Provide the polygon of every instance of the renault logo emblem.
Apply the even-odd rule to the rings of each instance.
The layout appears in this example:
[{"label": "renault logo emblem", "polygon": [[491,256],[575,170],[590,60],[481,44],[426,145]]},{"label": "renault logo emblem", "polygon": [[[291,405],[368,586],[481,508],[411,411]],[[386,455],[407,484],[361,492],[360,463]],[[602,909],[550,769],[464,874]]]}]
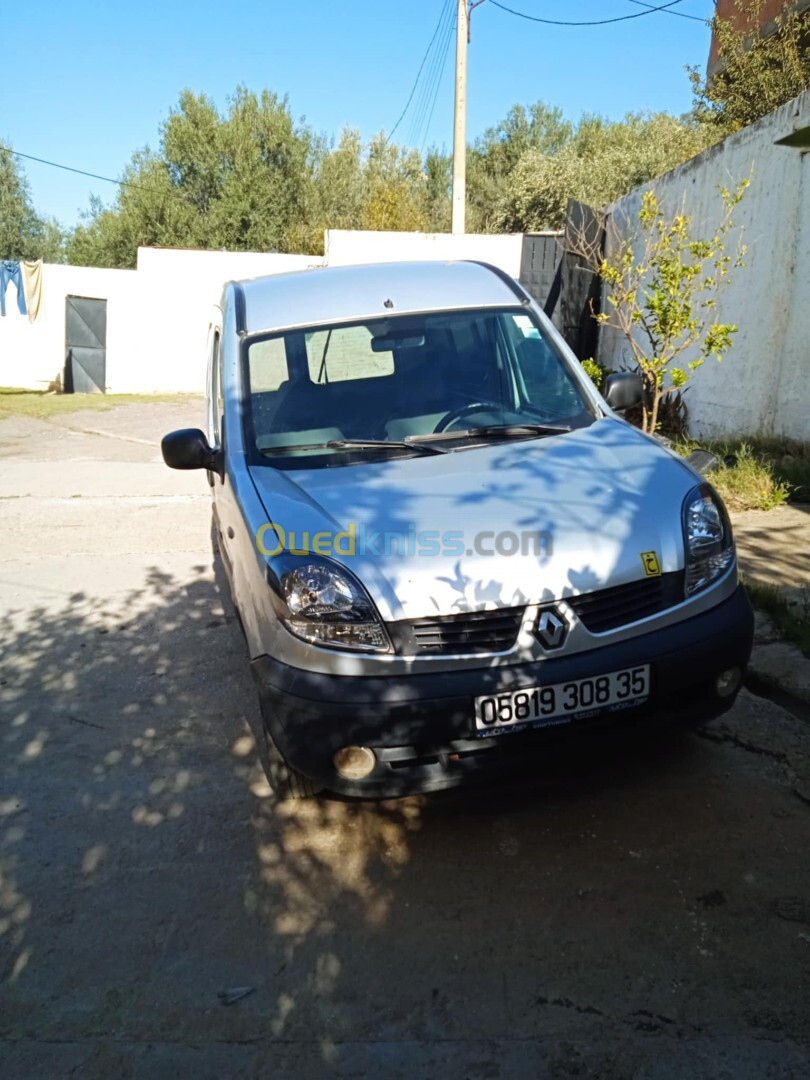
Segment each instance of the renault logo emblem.
[{"label": "renault logo emblem", "polygon": [[553,607],[540,610],[535,629],[535,634],[545,650],[549,651],[558,649],[562,647],[566,639],[568,631],[568,625],[565,618]]}]

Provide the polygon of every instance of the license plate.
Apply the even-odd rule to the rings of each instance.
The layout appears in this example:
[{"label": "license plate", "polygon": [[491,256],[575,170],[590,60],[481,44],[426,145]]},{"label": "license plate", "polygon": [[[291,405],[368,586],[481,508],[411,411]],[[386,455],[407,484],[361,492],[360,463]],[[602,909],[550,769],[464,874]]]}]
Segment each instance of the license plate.
[{"label": "license plate", "polygon": [[649,695],[650,665],[645,665],[596,676],[475,698],[475,718],[476,736],[487,736],[539,727],[556,725],[606,712],[614,712],[641,704]]}]

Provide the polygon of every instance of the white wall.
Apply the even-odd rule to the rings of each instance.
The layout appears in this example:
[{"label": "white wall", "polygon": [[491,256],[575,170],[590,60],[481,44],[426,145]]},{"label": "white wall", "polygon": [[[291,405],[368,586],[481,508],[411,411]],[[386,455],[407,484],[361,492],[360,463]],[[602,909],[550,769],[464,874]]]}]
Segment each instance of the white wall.
[{"label": "white wall", "polygon": [[206,339],[210,308],[219,300],[225,281],[301,269],[322,263],[321,259],[307,256],[166,249],[138,249],[137,270],[116,270],[47,264],[43,266],[43,300],[39,316],[33,324],[18,312],[14,286],[10,286],[6,295],[6,318],[0,318],[0,386],[44,389],[63,373],[65,358],[65,297],[69,295],[107,299],[107,388],[111,393],[204,391]]},{"label": "white wall", "polygon": [[[750,174],[751,184],[733,217],[745,230],[743,241],[748,247],[745,268],[734,271],[730,286],[721,294],[716,318],[740,327],[722,364],[711,358],[694,374],[686,398],[690,413],[690,429],[695,436],[719,438],[738,435],[775,435],[810,441],[810,153],[773,144],[793,131],[810,126],[810,90],[767,117],[653,182],[630,193],[611,208],[613,221],[621,232],[621,222],[635,222],[644,192],[653,187],[669,214],[683,210],[693,218],[695,237],[711,235],[723,210],[718,186],[732,187]],[[628,345],[613,331],[602,332],[598,359],[608,367],[620,368],[628,357]]]},{"label": "white wall", "polygon": [[332,231],[326,233],[327,260],[310,256],[152,248],[138,248],[136,271],[53,265],[43,266],[43,301],[40,315],[34,324],[18,313],[13,285],[7,292],[7,317],[0,320],[0,385],[43,390],[63,373],[65,358],[65,297],[71,295],[107,299],[107,339],[106,388],[110,393],[202,391],[204,387],[206,338],[211,306],[217,303],[226,282],[322,265],[326,261],[334,265],[395,260],[471,258],[491,262],[514,276],[519,276],[522,247],[522,236],[463,235],[465,236]]},{"label": "white wall", "polygon": [[136,392],[187,390],[203,392],[206,367],[206,339],[211,306],[219,302],[225,282],[304,269],[323,263],[321,258],[312,256],[151,248],[138,248],[137,264],[139,287],[138,303],[142,324],[139,330],[140,358],[133,366],[129,353],[122,349],[119,360],[108,351],[108,381],[111,391]]},{"label": "white wall", "polygon": [[325,263],[331,266],[399,261],[471,259],[491,263],[517,278],[520,273],[523,242],[522,234],[495,235],[491,234],[441,234],[336,230],[327,230],[325,236]]},{"label": "white wall", "polygon": [[137,338],[132,325],[139,325],[137,272],[129,270],[114,270],[46,264],[42,268],[42,302],[37,320],[33,323],[19,313],[12,286],[6,293],[6,318],[0,318],[0,385],[36,389],[47,389],[49,383],[62,376],[65,359],[65,297],[69,295],[108,299],[108,326],[107,335],[108,358],[113,358],[121,371],[135,367],[138,361]]}]

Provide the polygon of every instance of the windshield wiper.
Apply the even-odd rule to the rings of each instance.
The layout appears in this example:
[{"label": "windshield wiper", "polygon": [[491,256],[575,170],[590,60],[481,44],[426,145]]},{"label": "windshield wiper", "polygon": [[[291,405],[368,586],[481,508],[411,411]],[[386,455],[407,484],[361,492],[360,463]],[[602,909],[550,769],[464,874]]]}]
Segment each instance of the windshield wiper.
[{"label": "windshield wiper", "polygon": [[341,439],[328,441],[323,443],[303,444],[288,444],[279,446],[262,448],[260,452],[264,455],[271,455],[299,451],[368,449],[373,450],[404,450],[426,454],[439,454],[448,452],[438,447],[426,446],[408,441],[368,440],[358,439]]},{"label": "windshield wiper", "polygon": [[536,436],[549,436],[571,432],[572,428],[568,426],[560,426],[526,423],[520,423],[501,426],[489,425],[467,429],[451,430],[420,436],[406,436],[406,443],[419,445],[423,443],[431,443],[435,441],[471,438],[522,438]]}]

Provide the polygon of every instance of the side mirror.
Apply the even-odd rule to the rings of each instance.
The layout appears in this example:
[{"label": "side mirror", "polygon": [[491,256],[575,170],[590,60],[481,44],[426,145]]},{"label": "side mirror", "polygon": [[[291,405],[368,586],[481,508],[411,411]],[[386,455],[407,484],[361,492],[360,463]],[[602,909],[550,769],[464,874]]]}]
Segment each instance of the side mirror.
[{"label": "side mirror", "polygon": [[612,374],[606,379],[603,394],[608,405],[616,411],[622,412],[640,405],[643,397],[643,384],[640,376],[631,372],[620,372]]},{"label": "side mirror", "polygon": [[221,453],[211,448],[204,433],[198,429],[182,429],[170,433],[163,437],[161,444],[162,455],[166,465],[172,468],[182,470],[205,469],[220,473],[221,469]]}]

